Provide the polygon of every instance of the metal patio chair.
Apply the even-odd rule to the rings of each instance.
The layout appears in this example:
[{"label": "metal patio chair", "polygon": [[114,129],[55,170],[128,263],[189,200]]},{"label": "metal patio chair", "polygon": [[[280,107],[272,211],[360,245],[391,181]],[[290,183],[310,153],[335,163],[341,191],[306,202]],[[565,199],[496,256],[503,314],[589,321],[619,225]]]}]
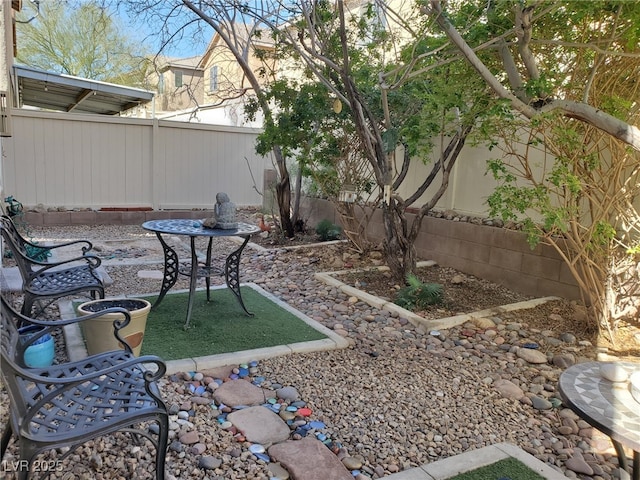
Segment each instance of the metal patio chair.
[{"label": "metal patio chair", "polygon": [[[20,234],[11,218],[5,215],[1,215],[0,231],[5,242],[5,247],[10,250],[21,274],[23,283],[24,302],[21,310],[22,314],[30,316],[35,302],[40,301],[46,302],[42,310],[49,304],[62,297],[87,292],[92,299],[104,298],[104,285],[100,275],[96,270],[101,264],[100,258],[89,253],[92,248],[91,242],[84,240],[79,240],[43,247],[28,241]],[[44,248],[53,251],[62,247],[68,247],[76,244],[81,247],[80,255],[70,259],[57,262],[47,262],[32,258],[31,252]]]},{"label": "metal patio chair", "polygon": [[[110,433],[122,431],[131,433],[137,442],[142,435],[156,446],[155,473],[156,480],[164,480],[169,425],[167,409],[160,395],[157,382],[166,372],[165,363],[157,356],[134,356],[130,347],[121,338],[118,331],[130,322],[129,312],[122,308],[114,308],[89,315],[65,320],[35,320],[19,314],[1,295],[1,337],[2,381],[10,397],[9,418],[1,439],[0,459],[4,456],[12,437],[16,436],[19,447],[18,480],[28,480],[36,456],[45,451],[62,447],[72,447],[58,459],[63,460],[85,442]],[[86,321],[109,312],[122,314],[122,318],[114,321],[114,334],[125,348],[90,356],[80,361],[30,368],[25,364],[25,351],[43,336],[69,324]],[[21,336],[18,325],[40,325],[44,330],[27,339]],[[153,422],[159,427],[153,431],[150,427]],[[155,371],[148,370],[155,365]]]}]

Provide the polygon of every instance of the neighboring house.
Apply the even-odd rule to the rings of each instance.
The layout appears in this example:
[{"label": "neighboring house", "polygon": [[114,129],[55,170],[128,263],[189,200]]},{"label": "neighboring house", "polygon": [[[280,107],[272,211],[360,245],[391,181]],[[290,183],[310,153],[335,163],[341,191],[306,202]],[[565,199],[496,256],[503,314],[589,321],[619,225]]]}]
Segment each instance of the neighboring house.
[{"label": "neighboring house", "polygon": [[[207,123],[234,126],[262,127],[262,114],[258,115],[254,122],[249,122],[244,115],[244,103],[248,96],[252,95],[253,88],[233,53],[220,35],[215,33],[203,56],[180,59],[174,58],[160,58],[156,63],[156,69],[147,77],[148,84],[157,91],[155,106],[155,117],[180,121]],[[251,24],[235,23],[226,31],[235,43],[235,47],[243,55],[262,84],[273,79],[275,61],[272,54],[274,45],[268,32],[257,30]]]},{"label": "neighboring house", "polygon": [[[198,66],[204,71],[204,99],[206,104],[218,104],[226,99],[237,98],[250,93],[253,89],[232,51],[217,32],[210,43]],[[273,57],[274,44],[269,31],[257,29],[254,25],[236,22],[225,33],[234,41],[234,48],[239,51],[257,77],[261,84],[272,80],[275,68],[275,61]]]},{"label": "neighboring house", "polygon": [[155,103],[155,113],[157,117],[161,117],[167,112],[173,112],[203,105],[204,82],[203,84],[204,71],[199,67],[200,56],[185,58],[159,58],[155,63],[155,69],[147,77],[148,84],[157,91]]}]

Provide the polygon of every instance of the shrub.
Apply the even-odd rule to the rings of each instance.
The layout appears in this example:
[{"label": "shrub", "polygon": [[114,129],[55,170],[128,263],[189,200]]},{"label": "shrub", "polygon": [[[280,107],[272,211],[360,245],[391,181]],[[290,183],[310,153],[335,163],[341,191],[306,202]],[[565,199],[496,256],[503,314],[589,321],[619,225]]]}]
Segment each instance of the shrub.
[{"label": "shrub", "polygon": [[431,305],[439,304],[443,302],[443,285],[435,283],[424,283],[414,275],[410,274],[407,278],[407,286],[399,290],[396,295],[394,302],[403,308],[410,310],[421,310]]},{"label": "shrub", "polygon": [[323,219],[325,220],[320,221],[316,227],[316,232],[319,236],[322,241],[327,241],[339,239],[342,232],[342,230],[340,226],[333,223],[327,219]]}]

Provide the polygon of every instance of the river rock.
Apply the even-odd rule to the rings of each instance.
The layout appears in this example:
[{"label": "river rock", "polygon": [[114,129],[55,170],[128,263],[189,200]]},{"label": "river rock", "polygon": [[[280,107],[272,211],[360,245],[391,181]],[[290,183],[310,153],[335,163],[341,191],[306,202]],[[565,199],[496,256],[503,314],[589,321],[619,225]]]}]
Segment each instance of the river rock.
[{"label": "river rock", "polygon": [[547,363],[547,356],[543,353],[539,351],[534,349],[524,348],[519,348],[516,353],[516,355],[524,360],[529,363],[534,364],[543,364]]},{"label": "river rock", "polygon": [[540,410],[548,410],[552,408],[552,403],[544,398],[534,395],[532,396],[531,397],[532,405],[535,409]]},{"label": "river rock", "polygon": [[494,328],[496,325],[494,321],[488,318],[482,317],[478,318],[472,318],[471,321],[475,326],[481,329],[485,329]]},{"label": "river rock", "polygon": [[198,464],[200,468],[207,470],[213,470],[220,467],[222,463],[221,459],[211,456],[204,456],[200,458],[200,459]]},{"label": "river rock", "polygon": [[276,390],[277,398],[293,402],[299,400],[299,394],[296,388],[291,386],[287,386]]},{"label": "river rock", "polygon": [[566,354],[557,354],[553,356],[552,361],[553,365],[564,370],[575,364],[576,360],[575,355],[568,353]]},{"label": "river rock", "polygon": [[266,399],[275,397],[273,392],[256,386],[245,380],[238,379],[226,382],[214,391],[213,396],[217,403],[227,405],[233,407],[243,405],[248,405],[250,406],[263,404]]},{"label": "river rock", "polygon": [[518,400],[524,396],[523,390],[512,382],[508,380],[504,379],[497,379],[493,384],[494,386],[499,392],[503,397]]},{"label": "river rock", "polygon": [[565,463],[566,467],[574,472],[587,475],[593,475],[593,470],[585,460],[580,452],[576,450],[574,453],[574,455],[567,459]]}]

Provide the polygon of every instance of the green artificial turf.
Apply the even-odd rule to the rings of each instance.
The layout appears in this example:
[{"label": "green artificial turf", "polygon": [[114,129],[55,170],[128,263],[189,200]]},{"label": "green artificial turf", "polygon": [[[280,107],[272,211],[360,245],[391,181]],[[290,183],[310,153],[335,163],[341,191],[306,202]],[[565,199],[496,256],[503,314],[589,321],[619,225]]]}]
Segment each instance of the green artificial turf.
[{"label": "green artificial turf", "polygon": [[480,468],[468,472],[462,473],[450,478],[449,480],[546,480],[542,476],[537,473],[518,460],[511,457]]},{"label": "green artificial turf", "polygon": [[[249,317],[244,313],[234,295],[227,288],[211,290],[211,303],[206,303],[206,291],[196,291],[189,329],[185,331],[184,327],[188,301],[188,293],[167,294],[159,306],[151,311],[148,318],[142,346],[142,354],[155,354],[166,360],[171,360],[211,355],[328,338],[304,322],[299,318],[250,287],[242,286],[241,290],[244,303],[248,310],[256,315]],[[142,297],[153,303],[157,297]]]}]

